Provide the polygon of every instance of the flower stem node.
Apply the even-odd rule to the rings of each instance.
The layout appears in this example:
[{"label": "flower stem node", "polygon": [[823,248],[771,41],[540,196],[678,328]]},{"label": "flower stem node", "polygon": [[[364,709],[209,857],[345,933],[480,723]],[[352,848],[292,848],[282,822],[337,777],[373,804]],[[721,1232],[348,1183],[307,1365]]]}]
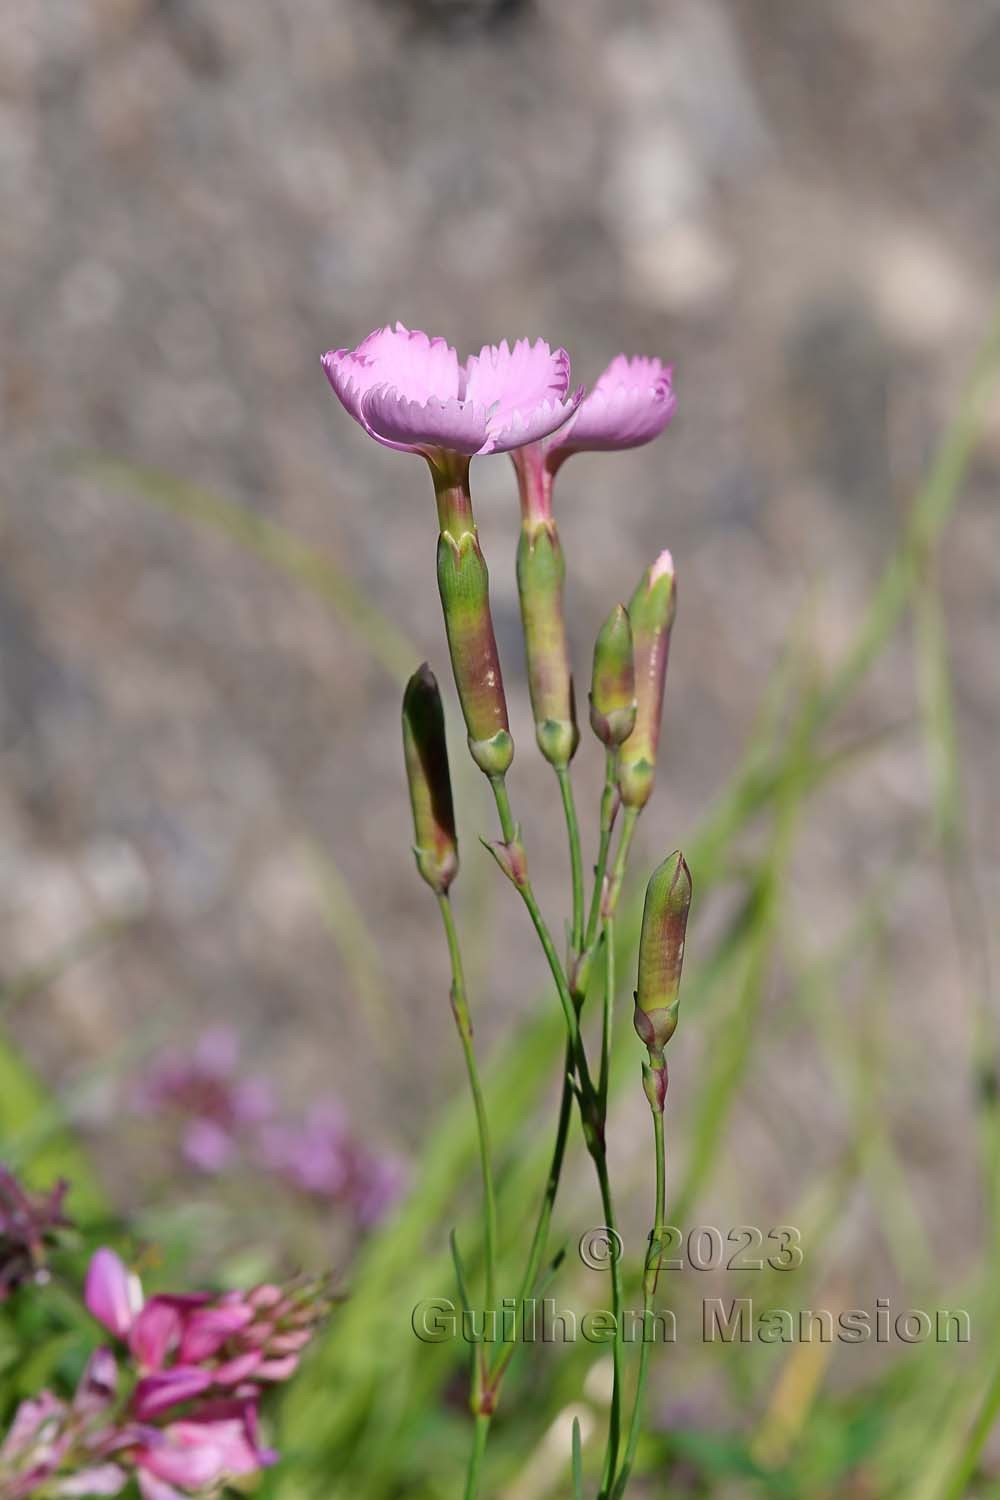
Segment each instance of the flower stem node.
[{"label": "flower stem node", "polygon": [[481,1391],[474,1392],[470,1398],[470,1410],[474,1416],[491,1416],[495,1414],[498,1396],[498,1390],[487,1382]]},{"label": "flower stem node", "polygon": [[414,853],[419,872],[428,885],[440,896],[447,891],[458,872],[459,860],[442,703],[436,677],[425,662],[411,677],[404,694],[402,713],[404,756],[414,824]]},{"label": "flower stem node", "polygon": [[526,887],[528,882],[527,860],[518,827],[514,839],[509,842],[481,840],[485,848],[491,853],[499,867],[519,892]]},{"label": "flower stem node", "polygon": [[595,948],[591,947],[578,954],[571,950],[567,971],[567,977],[571,993],[579,1007],[588,992]]},{"label": "flower stem node", "polygon": [[679,994],[686,928],[691,899],[692,887],[690,872],[682,854],[676,850],[656,869],[647,886],[639,946],[638,984],[635,997],[634,1025],[638,1036],[650,1051],[652,1065],[674,1033],[678,1021]]},{"label": "flower stem node", "polygon": [[676,611],[676,586],[672,556],[665,550],[644,575],[630,601],[628,613],[632,628],[636,702],[635,726],[622,747],[619,764],[619,785],[625,805],[641,809],[649,799],[654,785],[671,630]]},{"label": "flower stem node", "polygon": [[464,997],[453,982],[449,991],[449,996],[452,1012],[461,1037],[466,1041],[471,1042],[473,1035],[473,1029]]},{"label": "flower stem node", "polygon": [[644,1298],[652,1299],[655,1293],[661,1267],[664,1247],[661,1231],[659,1227],[651,1233],[644,1263],[642,1282],[642,1286]]},{"label": "flower stem node", "polygon": [[663,1113],[668,1084],[668,1073],[665,1059],[662,1052],[651,1051],[649,1061],[642,1064],[642,1074],[644,1091],[651,1108],[655,1113]]},{"label": "flower stem node", "polygon": [[523,626],[530,696],[538,746],[546,760],[557,769],[566,769],[580,743],[563,608],[565,561],[556,525],[551,519],[535,522],[524,519],[517,548],[516,569]]},{"label": "flower stem node", "polygon": [[637,706],[636,701],[633,635],[628,613],[623,605],[618,604],[604,622],[595,642],[590,699],[590,721],[594,732],[608,748],[622,745],[629,737],[635,725]]}]

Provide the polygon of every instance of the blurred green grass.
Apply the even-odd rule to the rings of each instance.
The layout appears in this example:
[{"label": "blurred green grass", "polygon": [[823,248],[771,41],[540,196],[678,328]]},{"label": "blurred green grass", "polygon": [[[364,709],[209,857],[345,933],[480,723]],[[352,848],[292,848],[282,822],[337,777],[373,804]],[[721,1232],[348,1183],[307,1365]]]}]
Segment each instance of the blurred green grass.
[{"label": "blurred green grass", "polygon": [[[851,1122],[852,1136],[794,1208],[810,1244],[822,1245],[860,1183],[869,1187],[895,1275],[906,1295],[970,1309],[974,1328],[997,1332],[1000,1307],[1000,1151],[994,1026],[984,968],[984,923],[964,855],[964,816],[946,627],[936,563],[976,447],[1000,361],[999,316],[853,639],[833,670],[819,671],[801,631],[777,668],[740,768],[684,844],[702,905],[713,888],[732,897],[731,919],[710,942],[693,930],[685,989],[685,1023],[703,1033],[704,1074],[685,1083],[690,1102],[682,1170],[668,1181],[669,1219],[689,1225],[724,1164],[736,1098],[767,1044],[760,1025],[762,1006],[779,974],[786,998],[785,1024],[809,1029]],[[437,1500],[457,1494],[469,1434],[461,1396],[451,1396],[465,1359],[454,1345],[422,1345],[408,1327],[413,1304],[454,1290],[447,1231],[455,1224],[472,1276],[479,1272],[473,1123],[464,1093],[446,1106],[420,1146],[416,1179],[402,1210],[367,1243],[324,1340],[280,1404],[276,1438],[284,1459],[260,1484],[261,1500]],[[823,1346],[755,1347],[750,1358],[734,1358],[720,1347],[682,1342],[657,1357],[678,1399],[698,1390],[708,1368],[719,1368],[743,1420],[731,1431],[652,1427],[640,1446],[635,1494],[753,1496],[912,1496],[924,1500],[1000,1494],[1000,1485],[978,1472],[981,1453],[1000,1411],[1000,1360],[988,1336],[952,1362],[931,1342],[891,1359],[860,1389],[830,1382]],[[979,1101],[979,1161],[987,1222],[977,1267],[956,1285],[934,1260],[906,1168],[896,1148],[879,1084],[887,1044],[877,1021],[886,983],[882,940],[891,904],[915,868],[929,860],[941,861],[977,1023],[968,1077]],[[859,887],[853,919],[823,952],[810,951],[782,919],[795,851],[816,800],[835,780],[863,774],[881,739],[832,744],[834,728],[909,614],[914,626],[915,698],[934,793],[920,837],[899,862]],[[413,666],[409,644],[334,564],[274,524],[170,476],[115,462],[87,462],[88,475],[228,537],[328,603],[396,682]],[[487,1088],[498,1161],[503,1273],[512,1287],[517,1256],[514,1230],[530,1216],[547,1164],[551,1088],[564,1044],[559,1007],[547,1002],[487,1063]],[[571,1493],[570,1442],[550,1462],[543,1444],[556,1419],[579,1400],[594,1350],[576,1343],[549,1355],[517,1355],[488,1457],[486,1493],[524,1500]],[[0,1125],[5,1140],[20,1140],[33,1178],[72,1177],[78,1215],[97,1221],[105,1211],[100,1185],[58,1109],[9,1043],[0,1039]],[[317,874],[333,932],[373,1010],[385,1002],[376,951],[328,854],[316,851]],[[820,1250],[795,1280],[796,1303],[817,1307],[836,1282],[836,1264]],[[840,977],[849,959],[867,998],[870,1022],[858,1036],[838,1003]],[[619,930],[619,971],[629,982],[637,933],[637,893],[630,888]],[[625,1042],[629,1008],[621,1004],[612,1090],[634,1085],[635,1053]],[[787,1305],[789,1291],[779,1272],[753,1281],[754,1306]],[[8,1004],[45,989],[42,974],[7,985]],[[564,1205],[556,1220],[554,1243],[577,1222]],[[583,1408],[602,1422],[601,1403],[588,1386]],[[580,1464],[589,1475],[595,1461],[584,1430]],[[574,1304],[574,1268],[567,1261],[565,1302]]]}]

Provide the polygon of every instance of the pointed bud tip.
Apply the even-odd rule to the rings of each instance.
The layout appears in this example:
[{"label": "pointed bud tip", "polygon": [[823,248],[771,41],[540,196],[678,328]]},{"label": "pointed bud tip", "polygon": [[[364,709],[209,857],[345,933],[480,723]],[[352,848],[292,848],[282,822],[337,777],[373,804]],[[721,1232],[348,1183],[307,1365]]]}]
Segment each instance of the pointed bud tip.
[{"label": "pointed bud tip", "polygon": [[416,710],[423,706],[429,709],[434,705],[440,704],[440,692],[437,680],[428,662],[424,661],[411,675],[406,684],[403,697],[403,718],[411,718]]},{"label": "pointed bud tip", "polygon": [[603,622],[598,634],[598,642],[609,642],[616,643],[627,639],[631,644],[632,630],[630,618],[627,608],[623,603],[619,602],[613,608]]},{"label": "pointed bud tip", "polygon": [[634,648],[632,629],[628,612],[622,604],[617,604],[602,625],[595,642],[590,699],[590,721],[595,734],[608,746],[623,744],[632,732],[636,715]]},{"label": "pointed bud tip", "polygon": [[664,548],[650,569],[650,585],[654,584],[664,577],[668,576],[672,578],[675,574],[675,568],[672,553]]},{"label": "pointed bud tip", "polygon": [[649,882],[650,889],[654,888],[662,894],[663,908],[672,914],[686,913],[690,905],[692,894],[692,879],[690,869],[681,850],[674,850],[655,870]]}]

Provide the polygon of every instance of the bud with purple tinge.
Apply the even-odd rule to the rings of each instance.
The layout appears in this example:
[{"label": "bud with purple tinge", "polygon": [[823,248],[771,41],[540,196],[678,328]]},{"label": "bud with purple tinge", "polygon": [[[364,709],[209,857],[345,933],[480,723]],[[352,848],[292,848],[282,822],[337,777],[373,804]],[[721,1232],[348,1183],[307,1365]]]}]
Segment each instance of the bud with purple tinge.
[{"label": "bud with purple tinge", "polygon": [[686,928],[692,893],[691,874],[682,854],[675,850],[654,872],[647,887],[641,929],[638,966],[638,982],[635,998],[634,1025],[639,1038],[648,1048],[654,1065],[676,1029],[679,1006],[679,994]]},{"label": "bud with purple tinge", "polygon": [[458,872],[458,851],[442,704],[436,679],[426,662],[410,678],[404,696],[402,714],[403,745],[415,834],[414,853],[420,874],[436,893],[444,895]]},{"label": "bud with purple tinge", "polygon": [[590,700],[590,722],[595,733],[607,747],[621,746],[633,732],[637,711],[635,687],[634,645],[630,619],[625,607],[618,603],[603,624],[595,642]]},{"label": "bud with purple tinge", "polygon": [[664,551],[645,573],[629,603],[628,612],[632,628],[637,712],[634,729],[622,748],[619,767],[619,785],[624,805],[638,810],[645,806],[652,792],[655,775],[671,629],[676,611],[676,589],[673,560],[669,551]]}]

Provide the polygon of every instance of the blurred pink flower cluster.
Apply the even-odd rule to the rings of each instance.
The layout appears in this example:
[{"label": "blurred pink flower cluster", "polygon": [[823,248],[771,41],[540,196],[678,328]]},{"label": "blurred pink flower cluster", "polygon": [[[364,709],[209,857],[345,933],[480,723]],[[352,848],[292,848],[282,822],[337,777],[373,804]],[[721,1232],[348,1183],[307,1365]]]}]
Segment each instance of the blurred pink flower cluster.
[{"label": "blurred pink flower cluster", "polygon": [[277,1456],[259,1442],[258,1409],[262,1386],[290,1378],[328,1303],[319,1285],[261,1285],[246,1293],[143,1296],[141,1285],[111,1249],[99,1249],[90,1261],[84,1294],[88,1310],[123,1347],[119,1358],[107,1347],[92,1354],[71,1402],[62,1401],[48,1392],[21,1404],[0,1450],[0,1491],[7,1500],[24,1500],[37,1494],[60,1496],[118,1495],[134,1475],[144,1500],[173,1500],[210,1490],[273,1463]]},{"label": "blurred pink flower cluster", "polygon": [[241,1072],[239,1039],[230,1028],[214,1028],[206,1031],[191,1050],[165,1050],[133,1081],[132,1104],[144,1116],[176,1120],[181,1129],[180,1150],[187,1165],[210,1175],[243,1165],[277,1176],[286,1186],[319,1201],[348,1209],[361,1229],[372,1228],[392,1207],[405,1187],[405,1172],[398,1158],[371,1150],[352,1131],[346,1112],[336,1100],[318,1100],[298,1121],[282,1115],[267,1079]]}]

